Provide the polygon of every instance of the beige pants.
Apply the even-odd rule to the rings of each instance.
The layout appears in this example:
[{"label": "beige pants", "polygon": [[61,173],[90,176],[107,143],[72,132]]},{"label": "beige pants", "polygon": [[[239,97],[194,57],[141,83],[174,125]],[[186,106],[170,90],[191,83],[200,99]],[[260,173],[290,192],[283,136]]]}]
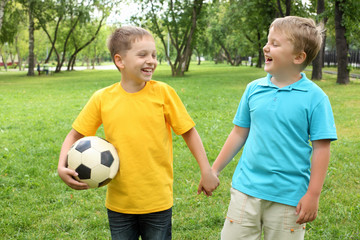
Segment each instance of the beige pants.
[{"label": "beige pants", "polygon": [[238,239],[247,240],[260,240],[261,238],[262,230],[264,233],[264,240],[303,240],[305,233],[305,224],[300,225],[296,223],[298,217],[295,213],[295,207],[281,204],[260,199],[249,196],[231,188],[231,199],[227,215],[221,235],[222,240]]}]

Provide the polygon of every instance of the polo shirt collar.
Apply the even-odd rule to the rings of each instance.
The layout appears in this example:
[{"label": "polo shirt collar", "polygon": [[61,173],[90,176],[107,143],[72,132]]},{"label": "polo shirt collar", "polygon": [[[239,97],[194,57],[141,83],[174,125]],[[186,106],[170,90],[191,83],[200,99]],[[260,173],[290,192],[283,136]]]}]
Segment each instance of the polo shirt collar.
[{"label": "polo shirt collar", "polygon": [[[281,90],[286,90],[290,91],[292,90],[305,91],[305,92],[309,90],[308,78],[306,77],[305,73],[301,72],[301,74],[302,78],[298,81],[292,84],[285,87],[281,88]],[[272,75],[268,74],[266,74],[268,75],[264,78],[260,80],[259,85],[262,86],[276,88],[280,90],[280,88],[272,83],[271,80]]]}]

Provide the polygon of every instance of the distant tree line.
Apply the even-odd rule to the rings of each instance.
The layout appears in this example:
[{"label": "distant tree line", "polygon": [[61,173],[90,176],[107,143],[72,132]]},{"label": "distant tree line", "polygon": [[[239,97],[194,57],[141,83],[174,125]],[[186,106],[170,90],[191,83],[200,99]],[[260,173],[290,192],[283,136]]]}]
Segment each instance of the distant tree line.
[{"label": "distant tree line", "polygon": [[[336,51],[336,60],[330,62],[337,63],[338,75],[337,82],[343,84],[349,83],[350,62],[357,58],[357,51],[360,47],[360,29],[358,25],[360,18],[358,11],[360,7],[360,0],[311,0],[305,3],[300,0],[214,0],[210,1],[198,0],[133,0],[141,9],[141,14],[132,17],[132,23],[147,28],[154,34],[157,44],[159,62],[165,61],[170,65],[173,76],[182,76],[189,70],[192,57],[196,58],[199,65],[203,58],[219,63],[224,61],[234,66],[250,63],[256,67],[262,67],[264,59],[262,49],[266,42],[270,24],[275,18],[294,15],[312,18],[326,29],[321,50],[317,57],[313,62],[312,80],[322,79],[322,68],[325,64],[328,51]],[[123,2],[106,0],[0,0],[0,57],[4,61],[17,55],[19,68],[24,61],[28,66],[28,75],[33,75],[36,62],[46,63],[50,61],[55,64],[55,71],[59,72],[64,65],[68,71],[73,69],[76,62],[80,61],[89,66],[109,58],[106,49],[106,36],[116,27],[105,25],[106,21],[111,12],[124,6]]]}]

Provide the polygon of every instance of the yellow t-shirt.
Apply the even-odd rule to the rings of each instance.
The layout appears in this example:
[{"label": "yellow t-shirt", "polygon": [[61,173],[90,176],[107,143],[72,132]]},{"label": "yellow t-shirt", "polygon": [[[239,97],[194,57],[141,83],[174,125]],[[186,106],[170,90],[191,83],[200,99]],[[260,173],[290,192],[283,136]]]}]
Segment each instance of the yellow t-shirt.
[{"label": "yellow t-shirt", "polygon": [[106,207],[113,211],[130,214],[143,214],[161,211],[168,209],[173,206],[173,159],[171,127],[177,135],[183,134],[196,125],[192,120],[174,89],[166,84],[152,80],[148,82],[142,90],[136,93],[128,93],[117,83],[95,92],[89,101],[74,122],[72,127],[80,133],[86,136],[95,135],[99,126],[103,123],[106,139],[114,145],[118,152],[120,163],[119,171],[115,178],[107,185]]}]

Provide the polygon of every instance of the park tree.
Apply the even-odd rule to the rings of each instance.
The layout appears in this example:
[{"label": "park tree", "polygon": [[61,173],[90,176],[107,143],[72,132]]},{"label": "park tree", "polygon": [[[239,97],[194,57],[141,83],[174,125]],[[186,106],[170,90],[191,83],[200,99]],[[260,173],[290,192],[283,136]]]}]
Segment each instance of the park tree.
[{"label": "park tree", "polygon": [[349,82],[348,58],[348,50],[349,48],[348,43],[346,39],[346,27],[344,23],[344,7],[345,1],[335,0],[335,20],[336,42],[336,48],[338,67],[337,83],[342,84],[348,84]]},{"label": "park tree", "polygon": [[[320,49],[318,54],[314,60],[313,60],[312,65],[313,67],[311,80],[321,80],[322,78],[322,69],[324,61],[324,56],[326,41],[326,33],[324,32],[322,36],[323,39],[321,48]],[[316,20],[317,24],[319,24],[321,28],[325,29],[326,24],[328,20],[328,18],[325,5],[325,0],[317,0],[316,5],[316,14],[317,12]]]},{"label": "park tree", "polygon": [[241,18],[242,22],[240,26],[246,38],[252,45],[256,49],[257,55],[257,60],[256,67],[261,68],[263,59],[263,46],[266,44],[268,31],[270,25],[273,20],[277,15],[277,5],[273,1],[251,0],[238,0],[238,5],[240,13],[243,17]]},{"label": "park tree", "polygon": [[35,40],[34,36],[36,28],[35,21],[35,13],[37,9],[41,8],[42,4],[42,1],[32,0],[17,0],[17,2],[21,4],[23,9],[27,14],[28,22],[28,37],[29,35],[28,44],[28,71],[27,75],[30,76],[34,76],[35,60],[34,50],[35,46]]},{"label": "park tree", "polygon": [[113,31],[113,27],[109,26],[105,25],[107,26],[102,27],[99,32],[96,38],[87,46],[86,46],[84,50],[80,52],[77,58],[82,60],[83,66],[86,62],[86,64],[89,69],[91,64],[93,70],[94,68],[95,70],[95,64],[96,64],[100,65],[103,60],[106,59],[111,59],[107,46],[106,41],[107,43],[107,38],[111,33]]},{"label": "park tree", "polygon": [[335,17],[334,15],[335,22],[336,48],[338,67],[337,84],[348,84],[350,81],[349,77],[350,67],[348,64],[349,50],[349,42],[352,40],[358,41],[360,35],[360,31],[358,25],[360,21],[360,17],[358,13],[358,9],[360,8],[360,2],[357,0],[335,0]]},{"label": "park tree", "polygon": [[5,7],[7,3],[9,0],[0,0],[0,31],[1,31],[3,19],[4,15]]},{"label": "park tree", "polygon": [[[193,43],[197,28],[198,19],[203,16],[201,13],[203,6],[203,0],[184,1],[176,0],[163,1],[163,0],[156,1],[150,0],[140,1],[144,15],[144,19],[138,17],[134,21],[141,22],[145,22],[146,26],[159,38],[165,50],[165,54],[172,71],[172,76],[183,76],[191,57],[193,49]],[[171,58],[167,46],[167,36],[175,51],[175,56]]]},{"label": "park tree", "polygon": [[[95,40],[96,36],[103,25],[114,3],[111,1],[106,0],[98,1],[90,1],[84,0],[80,1],[68,0],[62,0],[58,1],[50,0],[44,0],[41,8],[37,8],[35,15],[41,28],[45,33],[51,44],[51,48],[49,52],[48,57],[45,62],[49,61],[54,51],[57,63],[55,72],[60,72],[67,58],[69,60],[67,68],[69,70],[73,69],[76,59],[77,54],[81,51],[93,41]],[[95,14],[101,14],[100,21]],[[49,10],[45,11],[44,8]]]},{"label": "park tree", "polygon": [[[72,42],[73,50],[69,59],[67,69],[68,71],[74,69],[74,65],[78,54],[81,51],[85,48],[95,40],[100,30],[103,25],[106,16],[104,13],[98,23],[94,22],[92,22],[93,24],[89,25],[85,24],[85,26],[79,27],[77,27],[71,37]],[[97,25],[93,25],[94,23]]]},{"label": "park tree", "polygon": [[241,11],[239,11],[238,4],[230,1],[231,2],[224,2],[214,3],[208,16],[209,28],[209,33],[215,44],[219,45],[224,57],[231,66],[237,66],[241,64],[242,54],[244,54],[244,42],[246,42],[243,32],[241,17]]},{"label": "park tree", "polygon": [[22,18],[23,18],[23,14],[22,10],[19,5],[14,1],[9,1],[3,9],[2,26],[0,30],[0,54],[2,58],[4,65],[5,69],[7,69],[7,63],[8,55],[13,60],[13,56],[15,55],[13,51],[16,43],[15,39],[21,26]]},{"label": "park tree", "polygon": [[34,36],[35,26],[33,14],[35,7],[35,1],[33,0],[29,0],[28,3],[27,7],[28,11],[29,27],[29,47],[28,66],[28,71],[27,75],[29,76],[33,76],[35,75],[34,72],[35,64],[34,49],[35,43]]}]

